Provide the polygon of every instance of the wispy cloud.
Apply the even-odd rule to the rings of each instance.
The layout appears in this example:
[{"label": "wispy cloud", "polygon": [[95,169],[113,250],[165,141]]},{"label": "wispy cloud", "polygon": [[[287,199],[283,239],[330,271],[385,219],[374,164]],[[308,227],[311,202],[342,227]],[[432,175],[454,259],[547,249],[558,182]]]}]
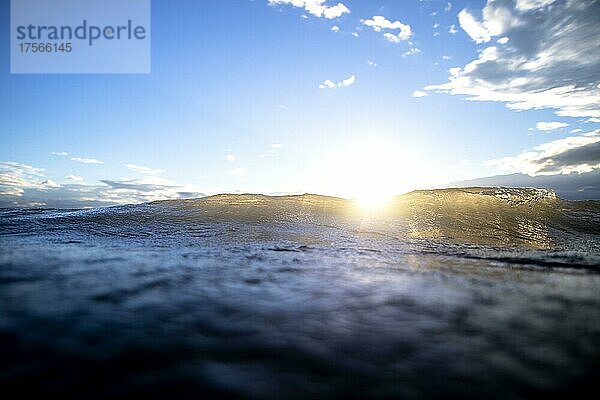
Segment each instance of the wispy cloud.
[{"label": "wispy cloud", "polygon": [[567,123],[554,121],[552,122],[540,122],[536,123],[536,125],[535,129],[539,131],[551,131],[569,126],[569,124]]},{"label": "wispy cloud", "polygon": [[592,1],[521,0],[516,2],[500,1],[488,1],[482,12],[483,20],[478,20],[469,10],[462,10],[459,14],[460,25],[477,44],[489,43],[495,37],[502,46],[493,45],[484,48],[476,59],[461,68],[452,69],[448,83],[428,86],[424,89],[457,95],[467,95],[469,100],[505,102],[510,109],[521,110],[550,108],[556,110],[557,115],[575,117],[600,117],[600,88],[597,83],[600,72],[600,57],[591,50],[600,36],[600,24],[597,17],[597,3]]},{"label": "wispy cloud", "polygon": [[427,93],[423,91],[419,90],[415,90],[412,96],[417,98],[422,97],[428,96],[427,95]]},{"label": "wispy cloud", "polygon": [[75,175],[69,175],[65,177],[65,179],[76,182],[82,182],[84,180],[83,177]]},{"label": "wispy cloud", "polygon": [[156,175],[165,173],[165,170],[159,169],[150,168],[150,167],[141,166],[134,164],[127,164],[126,167],[131,170],[141,174],[148,175]]},{"label": "wispy cloud", "polygon": [[104,164],[104,162],[93,158],[92,158],[72,157],[71,160],[77,162],[87,164]]},{"label": "wispy cloud", "polygon": [[68,156],[68,153],[63,151],[64,152],[51,152],[52,155],[59,156]]},{"label": "wispy cloud", "polygon": [[328,5],[328,0],[268,0],[269,5],[290,5],[294,7],[302,8],[311,15],[318,17],[323,17],[329,19],[337,18],[346,13],[350,13],[350,11],[346,5],[340,2],[335,5]]}]

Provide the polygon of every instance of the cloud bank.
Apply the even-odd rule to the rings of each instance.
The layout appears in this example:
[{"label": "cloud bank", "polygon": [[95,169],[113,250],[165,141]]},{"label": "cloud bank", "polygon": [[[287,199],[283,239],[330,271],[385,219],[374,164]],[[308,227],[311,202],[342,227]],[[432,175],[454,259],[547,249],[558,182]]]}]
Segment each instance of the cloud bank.
[{"label": "cloud bank", "polygon": [[75,174],[65,178],[73,183],[61,185],[47,178],[43,169],[16,162],[0,162],[0,207],[24,207],[38,206],[62,208],[71,208],[92,207],[145,202],[168,199],[178,199],[204,196],[204,194],[190,187],[176,185],[165,179],[146,175],[140,179],[102,180],[100,185],[89,185],[81,183],[83,179]]},{"label": "cloud bank", "polygon": [[[426,90],[466,96],[471,100],[504,102],[511,109],[519,110],[540,109],[554,109],[557,115],[569,117],[600,117],[600,58],[597,51],[600,34],[600,2],[591,0],[489,0],[482,11],[480,20],[471,10],[462,10],[458,16],[461,27],[475,43],[486,45],[477,58],[461,68],[452,68],[448,83],[426,86]],[[494,38],[498,44],[487,46]]]},{"label": "cloud bank", "polygon": [[579,173],[588,173],[600,168],[600,129],[580,135],[556,140],[534,147],[533,151],[525,152],[515,156],[506,157],[487,161],[484,165],[497,167],[502,171],[521,172],[531,176]]}]

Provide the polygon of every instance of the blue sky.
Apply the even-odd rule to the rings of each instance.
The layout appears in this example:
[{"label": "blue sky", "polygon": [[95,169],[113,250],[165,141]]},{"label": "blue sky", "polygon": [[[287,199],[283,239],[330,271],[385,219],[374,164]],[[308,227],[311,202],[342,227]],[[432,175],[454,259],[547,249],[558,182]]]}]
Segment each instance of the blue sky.
[{"label": "blue sky", "polygon": [[[352,1],[295,0],[167,1],[152,1],[152,66],[150,75],[86,74],[10,75],[9,28],[0,30],[0,118],[0,200],[7,205],[49,204],[48,199],[68,199],[67,205],[130,202],[225,192],[291,193],[310,192],[355,198],[372,193],[383,196],[454,181],[515,172],[541,175],[592,172],[600,166],[597,152],[600,91],[599,4],[593,1],[532,0],[506,1]],[[1,26],[9,27],[9,1],[0,5]],[[566,34],[551,30],[564,17],[562,24],[574,24]],[[586,155],[573,161],[573,150]]]}]

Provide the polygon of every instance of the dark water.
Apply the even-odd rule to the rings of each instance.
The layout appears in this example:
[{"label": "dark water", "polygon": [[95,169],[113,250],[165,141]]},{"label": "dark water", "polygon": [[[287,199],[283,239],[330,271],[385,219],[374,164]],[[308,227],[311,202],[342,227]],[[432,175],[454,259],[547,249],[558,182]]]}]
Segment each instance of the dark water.
[{"label": "dark water", "polygon": [[593,387],[600,368],[600,205],[596,202],[564,202],[545,191],[473,190],[417,192],[398,199],[384,213],[365,215],[344,200],[313,196],[272,198],[261,196],[228,196],[91,210],[0,210],[0,387],[20,393],[71,398],[385,398],[486,398],[499,399],[584,397],[584,389]]}]

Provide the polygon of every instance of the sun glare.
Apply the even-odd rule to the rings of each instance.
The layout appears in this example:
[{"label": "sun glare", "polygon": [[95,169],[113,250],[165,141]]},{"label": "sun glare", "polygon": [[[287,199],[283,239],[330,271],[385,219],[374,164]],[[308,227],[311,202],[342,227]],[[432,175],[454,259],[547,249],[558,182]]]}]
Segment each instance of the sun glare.
[{"label": "sun glare", "polygon": [[372,212],[384,209],[389,203],[393,196],[401,193],[406,184],[402,179],[407,174],[405,160],[395,146],[380,140],[368,140],[348,147],[332,156],[327,169],[331,175],[324,177],[329,187],[344,196],[355,200],[357,205],[364,211]]}]

